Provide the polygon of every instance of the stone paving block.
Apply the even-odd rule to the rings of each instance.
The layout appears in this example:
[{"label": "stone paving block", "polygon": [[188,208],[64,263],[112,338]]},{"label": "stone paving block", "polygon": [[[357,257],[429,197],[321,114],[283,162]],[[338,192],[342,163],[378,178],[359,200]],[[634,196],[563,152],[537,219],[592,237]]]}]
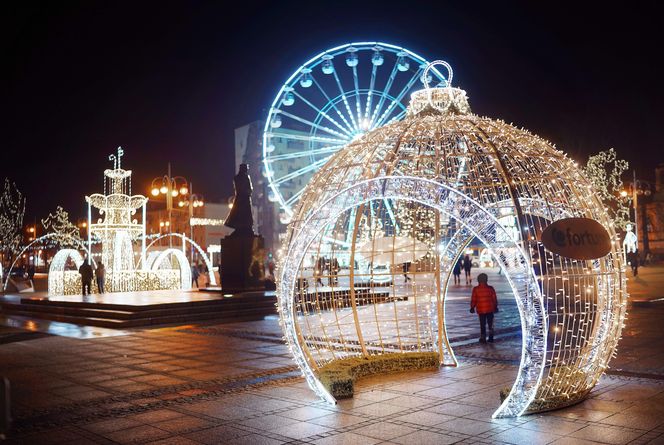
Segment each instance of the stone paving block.
[{"label": "stone paving block", "polygon": [[551,416],[541,415],[538,415],[519,426],[525,429],[563,435],[567,435],[584,427],[586,424],[579,422],[575,422],[562,419]]},{"label": "stone paving block", "polygon": [[219,426],[184,435],[184,437],[199,443],[202,443],[208,445],[213,445],[229,443],[233,439],[251,434],[250,432],[227,425],[225,426]]},{"label": "stone paving block", "polygon": [[109,439],[122,444],[134,444],[157,440],[170,436],[169,432],[159,429],[149,425],[142,425],[122,430],[103,434],[103,436]]},{"label": "stone paving block", "polygon": [[330,411],[323,409],[311,407],[304,407],[283,412],[281,416],[290,418],[302,421],[309,421],[309,420],[329,415]]},{"label": "stone paving block", "polygon": [[614,428],[606,426],[589,425],[585,427],[569,435],[569,436],[582,439],[598,441],[598,442],[615,445],[625,444],[645,434],[647,432],[643,431],[630,430],[623,428]]},{"label": "stone paving block", "polygon": [[477,435],[496,429],[498,425],[486,421],[463,418],[454,418],[438,425],[436,425],[440,428],[454,432],[470,435]]},{"label": "stone paving block", "polygon": [[534,445],[543,445],[548,444],[560,438],[562,436],[549,433],[541,432],[518,427],[514,427],[497,434],[491,436],[491,439],[517,445],[525,444]]},{"label": "stone paving block", "polygon": [[447,415],[426,411],[418,411],[416,412],[396,417],[394,420],[396,420],[424,426],[438,426],[454,418],[454,417]]},{"label": "stone paving block", "polygon": [[315,423],[321,425],[334,429],[346,427],[358,424],[359,423],[367,421],[367,418],[350,414],[338,413],[339,412],[316,418],[310,420],[311,423]]},{"label": "stone paving block", "polygon": [[307,438],[328,432],[330,429],[326,427],[312,423],[306,422],[295,422],[273,430],[272,433],[295,439],[303,439]]},{"label": "stone paving block", "polygon": [[417,431],[417,429],[406,426],[383,422],[376,422],[376,423],[351,430],[352,432],[363,436],[368,436],[376,439],[387,440],[392,440],[397,437],[412,433]]},{"label": "stone paving block", "polygon": [[384,443],[380,439],[376,439],[371,437],[364,436],[351,432],[345,432],[343,433],[316,440],[313,443],[317,445],[372,445],[380,443]]},{"label": "stone paving block", "polygon": [[173,418],[159,422],[149,422],[155,427],[174,433],[181,434],[207,428],[214,426],[214,423],[205,420],[197,417],[184,415],[179,417]]},{"label": "stone paving block", "polygon": [[456,443],[460,441],[460,438],[433,432],[425,431],[417,431],[391,439],[391,442],[404,445],[411,445],[415,444],[422,445],[443,445]]},{"label": "stone paving block", "polygon": [[[298,420],[278,415],[272,414],[238,421],[238,425],[242,425],[259,430],[266,431],[271,431],[284,426],[298,422]],[[328,426],[318,422],[312,419],[312,423],[316,423],[324,426]]]}]

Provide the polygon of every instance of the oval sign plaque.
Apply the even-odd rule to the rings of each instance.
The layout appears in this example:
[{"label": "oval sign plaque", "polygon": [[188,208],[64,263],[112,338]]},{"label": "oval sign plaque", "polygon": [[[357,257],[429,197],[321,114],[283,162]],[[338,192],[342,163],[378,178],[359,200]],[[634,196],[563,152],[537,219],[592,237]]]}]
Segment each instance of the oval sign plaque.
[{"label": "oval sign plaque", "polygon": [[546,229],[542,232],[541,241],[548,250],[565,257],[581,260],[587,260],[600,258],[608,254],[611,250],[611,243],[609,234],[605,228],[598,222],[592,219],[586,218],[566,218],[554,222],[545,228]]}]

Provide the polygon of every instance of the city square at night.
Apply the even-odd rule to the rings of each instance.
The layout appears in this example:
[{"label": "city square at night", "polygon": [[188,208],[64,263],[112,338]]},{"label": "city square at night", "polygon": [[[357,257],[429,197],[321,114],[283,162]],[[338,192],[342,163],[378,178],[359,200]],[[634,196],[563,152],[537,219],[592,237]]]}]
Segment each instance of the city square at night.
[{"label": "city square at night", "polygon": [[664,157],[659,130],[664,120],[657,56],[661,50],[662,7],[650,1],[612,9],[605,3],[299,2],[231,4],[219,2],[34,2],[9,2],[4,8],[3,152],[0,173],[0,443],[21,444],[664,444]]}]

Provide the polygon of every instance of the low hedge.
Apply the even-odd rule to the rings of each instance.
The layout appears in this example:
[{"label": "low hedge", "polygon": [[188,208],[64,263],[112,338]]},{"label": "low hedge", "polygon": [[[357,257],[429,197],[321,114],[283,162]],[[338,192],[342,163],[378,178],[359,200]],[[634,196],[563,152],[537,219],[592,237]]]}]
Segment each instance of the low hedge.
[{"label": "low hedge", "polygon": [[372,355],[368,357],[353,357],[334,361],[320,368],[318,374],[320,381],[336,399],[353,397],[354,392],[354,382],[358,379],[365,376],[392,373],[418,369],[437,369],[439,365],[439,354],[431,352],[414,352],[412,353],[393,353],[378,355]]}]

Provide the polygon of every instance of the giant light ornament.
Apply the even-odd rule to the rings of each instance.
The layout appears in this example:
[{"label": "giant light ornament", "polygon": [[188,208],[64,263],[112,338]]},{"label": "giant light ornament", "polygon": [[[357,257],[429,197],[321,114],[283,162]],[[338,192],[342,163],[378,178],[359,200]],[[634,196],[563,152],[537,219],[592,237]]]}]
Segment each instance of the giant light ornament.
[{"label": "giant light ornament", "polygon": [[[291,350],[310,387],[324,400],[335,401],[319,378],[321,368],[347,358],[396,353],[424,352],[437,353],[441,365],[458,365],[445,329],[445,304],[448,278],[453,265],[471,240],[478,237],[503,270],[517,302],[522,328],[522,354],[516,381],[493,417],[509,417],[563,407],[581,401],[595,385],[614,353],[624,321],[627,296],[618,239],[605,209],[574,162],[541,138],[500,121],[472,115],[465,92],[446,83],[444,87],[426,88],[412,94],[407,117],[370,132],[333,155],[306,187],[289,227],[278,275],[278,301],[284,333]],[[607,256],[587,261],[565,258],[548,251],[539,240],[543,228],[552,221],[568,216],[593,218],[608,230],[614,245]],[[341,270],[314,275],[311,258],[322,258],[330,265],[336,258]],[[404,283],[402,262],[410,262],[408,285]],[[345,245],[336,242],[339,238],[351,241]]]},{"label": "giant light ornament", "polygon": [[[424,58],[405,48],[381,42],[354,42],[329,49],[313,57],[295,70],[278,92],[269,110],[263,134],[263,173],[269,183],[269,199],[279,204],[282,212],[280,218],[286,224],[309,179],[336,151],[365,133],[390,122],[402,119],[406,114],[407,101],[428,63]],[[437,82],[445,82],[444,76],[435,68],[426,74]]]}]

